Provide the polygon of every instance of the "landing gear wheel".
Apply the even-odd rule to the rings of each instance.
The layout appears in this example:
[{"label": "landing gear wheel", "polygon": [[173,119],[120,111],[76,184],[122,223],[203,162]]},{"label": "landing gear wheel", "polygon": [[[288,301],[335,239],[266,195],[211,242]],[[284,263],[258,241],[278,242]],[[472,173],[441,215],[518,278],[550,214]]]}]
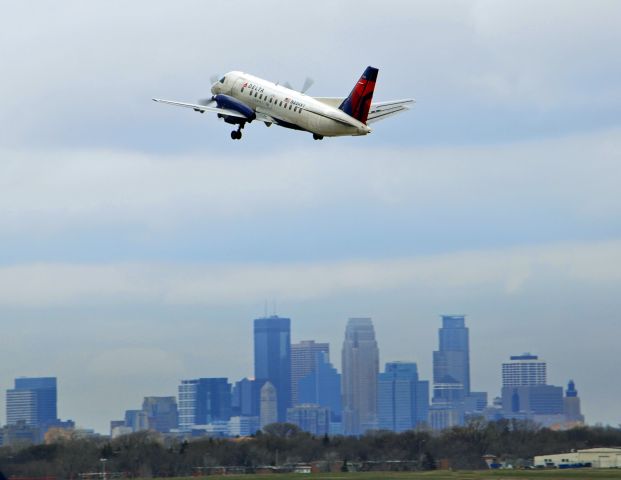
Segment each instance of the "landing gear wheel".
[{"label": "landing gear wheel", "polygon": [[321,140],[323,139],[323,135],[321,135],[313,133],[313,139],[316,140]]},{"label": "landing gear wheel", "polygon": [[236,131],[232,131],[230,135],[233,140],[237,140],[241,139],[242,135],[242,132],[238,130],[234,130]]}]

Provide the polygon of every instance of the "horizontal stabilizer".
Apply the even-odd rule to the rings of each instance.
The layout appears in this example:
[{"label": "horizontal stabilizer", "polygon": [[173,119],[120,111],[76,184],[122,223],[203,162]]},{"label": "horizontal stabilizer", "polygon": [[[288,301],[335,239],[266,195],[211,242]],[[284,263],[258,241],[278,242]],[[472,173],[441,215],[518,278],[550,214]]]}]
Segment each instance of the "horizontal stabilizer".
[{"label": "horizontal stabilizer", "polygon": [[415,103],[415,100],[411,99],[405,99],[401,100],[397,100],[373,103],[371,106],[368,114],[367,123],[368,124],[382,120],[391,116],[409,109],[409,107]]}]

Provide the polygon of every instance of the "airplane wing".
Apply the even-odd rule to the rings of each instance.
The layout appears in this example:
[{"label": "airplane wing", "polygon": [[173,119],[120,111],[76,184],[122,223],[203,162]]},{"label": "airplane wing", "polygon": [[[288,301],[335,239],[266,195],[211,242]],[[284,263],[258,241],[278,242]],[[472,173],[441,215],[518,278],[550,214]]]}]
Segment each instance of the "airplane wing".
[{"label": "airplane wing", "polygon": [[368,114],[367,123],[368,124],[375,122],[409,109],[409,104],[412,104],[416,101],[412,99],[406,99],[402,100],[398,100],[372,103]]},{"label": "airplane wing", "polygon": [[234,110],[230,109],[219,108],[211,105],[217,102],[210,102],[205,105],[194,104],[154,98],[152,100],[156,102],[161,103],[188,108],[191,108],[195,111],[202,113],[207,112],[211,112],[218,113],[224,115],[241,118],[247,118],[246,116]]}]

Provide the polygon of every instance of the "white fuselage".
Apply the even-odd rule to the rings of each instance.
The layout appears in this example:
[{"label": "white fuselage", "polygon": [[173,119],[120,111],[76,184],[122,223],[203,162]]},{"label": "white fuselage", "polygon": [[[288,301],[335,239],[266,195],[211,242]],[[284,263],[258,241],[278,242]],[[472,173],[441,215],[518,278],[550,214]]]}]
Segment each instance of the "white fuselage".
[{"label": "white fuselage", "polygon": [[305,94],[243,72],[234,71],[227,73],[224,77],[224,82],[219,81],[213,84],[211,91],[214,95],[222,94],[231,96],[258,112],[274,119],[274,123],[286,127],[304,130],[323,136],[340,136],[365,135],[371,132],[370,127],[355,119],[336,107],[315,99]]}]

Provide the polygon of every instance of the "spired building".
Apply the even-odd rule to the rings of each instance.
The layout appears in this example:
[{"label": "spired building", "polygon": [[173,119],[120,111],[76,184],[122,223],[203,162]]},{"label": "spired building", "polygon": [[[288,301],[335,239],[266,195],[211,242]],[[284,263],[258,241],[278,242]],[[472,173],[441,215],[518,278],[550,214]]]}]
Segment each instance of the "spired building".
[{"label": "spired building", "polygon": [[263,384],[268,380],[276,391],[278,411],[278,421],[282,422],[286,421],[286,413],[291,404],[291,352],[290,329],[290,319],[276,316],[254,319],[254,356],[255,378],[258,383],[258,388],[262,388]]},{"label": "spired building", "polygon": [[401,362],[391,362],[386,364],[384,373],[380,373],[378,379],[378,428],[398,432],[407,431],[427,422],[429,407],[429,381],[419,381],[417,363]]},{"label": "spired building", "polygon": [[58,423],[57,412],[57,381],[56,377],[39,377],[37,378],[17,378],[14,382],[14,389],[7,390],[6,395],[6,417],[7,425],[15,425],[19,422],[23,422],[28,426],[44,429]]},{"label": "spired building", "polygon": [[580,399],[578,396],[578,392],[575,388],[575,384],[573,380],[570,380],[567,387],[565,396],[564,401],[564,412],[567,422],[575,422],[580,424],[584,424],[585,419],[581,412]]},{"label": "spired building", "polygon": [[278,422],[278,402],[277,391],[270,381],[266,381],[263,385],[260,391],[260,426],[262,430],[267,425]]},{"label": "spired building", "polygon": [[296,344],[291,344],[291,389],[292,405],[296,405],[300,402],[298,396],[298,384],[299,380],[315,370],[317,361],[316,358],[317,354],[322,353],[326,355],[326,359],[329,361],[329,343],[317,343],[313,340],[307,341],[302,341]]},{"label": "spired building", "polygon": [[358,435],[377,427],[377,378],[379,371],[379,351],[371,318],[350,318],[346,327],[345,336],[342,351],[342,411],[343,433],[347,435]]}]

